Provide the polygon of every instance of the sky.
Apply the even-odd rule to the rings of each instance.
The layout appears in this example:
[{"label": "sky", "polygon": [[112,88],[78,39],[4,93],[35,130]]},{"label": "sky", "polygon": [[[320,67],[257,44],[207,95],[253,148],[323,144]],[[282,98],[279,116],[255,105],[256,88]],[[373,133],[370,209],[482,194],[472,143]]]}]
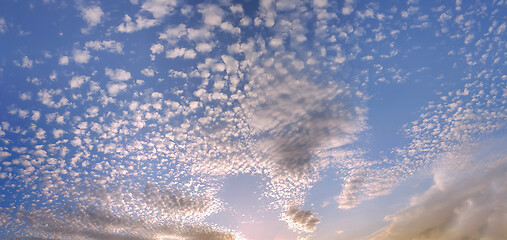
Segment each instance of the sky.
[{"label": "sky", "polygon": [[87,0],[8,0],[0,1],[0,239],[165,240],[322,240],[361,239],[382,240],[507,239],[507,126],[507,0],[464,1],[422,0],[244,0],[189,1],[179,0],[133,0],[111,1]]}]

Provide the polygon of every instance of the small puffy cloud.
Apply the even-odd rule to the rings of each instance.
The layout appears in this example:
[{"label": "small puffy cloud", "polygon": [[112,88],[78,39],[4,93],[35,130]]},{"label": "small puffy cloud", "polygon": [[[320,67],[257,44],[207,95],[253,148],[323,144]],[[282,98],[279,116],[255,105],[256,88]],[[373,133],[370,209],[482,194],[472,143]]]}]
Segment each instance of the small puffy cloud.
[{"label": "small puffy cloud", "polygon": [[177,0],[148,0],[142,4],[141,8],[145,11],[152,13],[153,17],[157,18],[161,18],[173,12],[175,7],[177,6]]},{"label": "small puffy cloud", "polygon": [[25,55],[22,59],[21,63],[16,60],[15,62],[14,60],[14,64],[19,67],[26,68],[32,68],[33,64],[33,60],[30,59],[26,56]]},{"label": "small puffy cloud", "polygon": [[214,45],[215,44],[209,43],[199,43],[196,45],[196,49],[198,52],[205,53],[209,52],[213,49]]},{"label": "small puffy cloud", "polygon": [[295,207],[291,207],[285,214],[285,216],[284,220],[288,223],[290,228],[298,231],[307,232],[314,232],[317,226],[317,225],[320,221],[318,217],[316,217],[314,213],[310,211],[300,209]]},{"label": "small puffy cloud", "polygon": [[81,7],[80,9],[81,13],[81,17],[85,20],[88,26],[87,28],[83,28],[80,30],[84,33],[87,33],[90,29],[91,28],[99,24],[104,14],[103,10],[98,6],[91,6],[87,7]]},{"label": "small puffy cloud", "polygon": [[90,58],[91,58],[90,52],[87,50],[77,50],[77,49],[73,51],[73,60],[77,63],[79,64],[88,63]]},{"label": "small puffy cloud", "polygon": [[180,48],[176,48],[174,49],[173,49],[166,51],[166,58],[175,58],[182,57],[186,59],[191,59],[195,58],[196,54],[194,50],[192,49]]},{"label": "small puffy cloud", "polygon": [[30,118],[34,121],[38,121],[39,120],[41,115],[39,111],[34,111],[36,110],[32,111],[32,118]]},{"label": "small puffy cloud", "polygon": [[158,54],[162,52],[163,52],[164,48],[165,47],[161,44],[157,43],[158,44],[153,44],[150,48],[151,52],[154,54]]},{"label": "small puffy cloud", "polygon": [[52,132],[54,138],[57,139],[61,137],[65,132],[64,130],[60,129],[54,129]]},{"label": "small puffy cloud", "polygon": [[236,27],[229,22],[222,22],[220,26],[222,30],[226,31],[232,34],[239,34],[241,33],[241,29],[238,27]]},{"label": "small puffy cloud", "polygon": [[199,5],[198,6],[198,12],[202,14],[203,16],[204,23],[207,24],[215,26],[219,26],[222,22],[222,18],[223,18],[225,12],[219,6],[212,4],[201,4]]},{"label": "small puffy cloud", "polygon": [[135,22],[133,22],[131,17],[127,15],[125,15],[124,19],[124,23],[121,24],[116,28],[118,32],[126,33],[130,33],[138,31],[146,28],[150,28],[152,27],[160,24],[160,21],[156,19],[148,19],[141,16],[137,16]]},{"label": "small puffy cloud", "polygon": [[24,92],[26,93],[21,93],[20,95],[20,99],[24,101],[29,100],[31,100],[31,96],[32,96],[30,92]]},{"label": "small puffy cloud", "polygon": [[270,45],[273,47],[278,47],[282,45],[283,43],[283,39],[279,38],[273,38],[272,40],[271,38]]},{"label": "small puffy cloud", "polygon": [[105,70],[105,75],[107,75],[111,80],[116,81],[126,81],[130,79],[131,78],[131,74],[128,72],[122,69],[111,69],[106,67]]},{"label": "small puffy cloud", "polygon": [[115,52],[120,54],[123,53],[123,44],[119,42],[113,41],[115,40],[109,40],[105,41],[90,41],[85,43],[85,47],[88,48],[90,48],[94,50],[105,50],[111,52]]},{"label": "small puffy cloud", "polygon": [[146,68],[142,70],[141,73],[146,76],[151,77],[153,77],[155,74],[155,70],[147,68]]},{"label": "small puffy cloud", "polygon": [[61,56],[59,59],[59,65],[68,65],[70,60],[68,56]]},{"label": "small puffy cloud", "polygon": [[214,34],[210,31],[212,30],[208,28],[194,29],[190,28],[188,29],[187,30],[187,37],[188,39],[193,41],[206,40],[210,39],[213,35]]},{"label": "small puffy cloud", "polygon": [[0,151],[0,159],[3,159],[8,157],[11,156],[11,153],[10,153],[6,151]]},{"label": "small puffy cloud", "polygon": [[74,76],[69,82],[70,87],[73,88],[79,88],[84,82],[89,80],[90,77],[86,76]]},{"label": "small puffy cloud", "polygon": [[96,106],[91,106],[93,107],[89,107],[86,112],[87,112],[87,113],[86,117],[94,117],[98,116],[99,108]]},{"label": "small puffy cloud", "polygon": [[237,14],[243,14],[244,12],[244,10],[241,4],[234,4],[236,5],[231,5],[229,8],[232,13]]},{"label": "small puffy cloud", "polygon": [[326,0],[314,0],[313,2],[314,6],[320,8],[324,7],[328,5],[328,1]]},{"label": "small puffy cloud", "polygon": [[0,33],[5,33],[7,30],[7,26],[6,22],[4,18],[0,18]]},{"label": "small puffy cloud", "polygon": [[343,8],[342,9],[342,13],[343,15],[347,15],[351,14],[354,10],[353,6],[354,2],[354,0],[345,0],[345,3]]},{"label": "small puffy cloud", "polygon": [[128,86],[124,83],[116,83],[114,84],[108,84],[107,87],[108,93],[112,96],[117,96],[120,92],[124,91],[127,87]]},{"label": "small puffy cloud", "polygon": [[186,25],[182,24],[177,25],[179,26],[173,27],[167,27],[165,31],[162,33],[160,33],[159,38],[165,40],[170,44],[176,44],[180,38],[186,35],[187,34],[187,30]]}]

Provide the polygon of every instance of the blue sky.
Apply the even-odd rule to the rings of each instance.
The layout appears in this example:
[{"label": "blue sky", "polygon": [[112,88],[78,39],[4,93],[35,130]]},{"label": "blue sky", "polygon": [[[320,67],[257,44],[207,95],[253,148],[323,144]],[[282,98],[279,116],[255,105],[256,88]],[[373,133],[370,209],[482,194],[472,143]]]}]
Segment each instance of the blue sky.
[{"label": "blue sky", "polygon": [[507,166],[506,139],[507,63],[506,54],[507,2],[499,0],[483,1],[422,1],[300,0],[198,1],[164,0],[84,1],[35,0],[31,1],[1,1],[0,6],[0,238],[43,239],[306,239],[505,239],[507,181],[505,171]]}]

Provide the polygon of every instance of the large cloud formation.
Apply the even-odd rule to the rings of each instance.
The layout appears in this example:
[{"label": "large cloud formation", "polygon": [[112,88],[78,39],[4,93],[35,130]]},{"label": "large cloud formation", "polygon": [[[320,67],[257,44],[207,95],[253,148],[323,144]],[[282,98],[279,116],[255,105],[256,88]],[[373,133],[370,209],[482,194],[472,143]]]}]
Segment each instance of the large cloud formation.
[{"label": "large cloud formation", "polygon": [[391,223],[387,228],[372,239],[379,240],[387,239],[391,240],[418,239],[444,240],[449,239],[507,239],[507,207],[505,199],[507,199],[507,160],[505,156],[500,162],[496,162],[478,170],[462,172],[457,178],[443,178],[440,174],[436,174],[434,185],[422,195],[413,199],[409,207],[387,218]]},{"label": "large cloud formation", "polygon": [[[146,186],[143,191],[138,191],[119,193],[113,191],[105,193],[93,193],[98,196],[93,199],[93,203],[87,204],[78,204],[74,207],[48,208],[21,208],[17,210],[14,221],[25,224],[29,230],[24,234],[28,237],[33,236],[43,236],[49,239],[84,239],[101,240],[105,239],[112,240],[145,240],[158,239],[164,236],[172,236],[179,239],[198,240],[208,239],[217,240],[227,240],[238,239],[238,236],[228,230],[205,225],[196,222],[184,221],[185,215],[202,213],[209,210],[211,204],[208,199],[200,198],[189,194],[153,186]],[[153,216],[144,216],[121,209],[121,211],[116,210],[116,202],[128,202],[130,207],[142,208]],[[179,216],[179,220],[162,220],[164,215]],[[132,205],[137,202],[137,206]],[[133,196],[135,199],[128,198]],[[146,205],[141,204],[144,201]]]}]

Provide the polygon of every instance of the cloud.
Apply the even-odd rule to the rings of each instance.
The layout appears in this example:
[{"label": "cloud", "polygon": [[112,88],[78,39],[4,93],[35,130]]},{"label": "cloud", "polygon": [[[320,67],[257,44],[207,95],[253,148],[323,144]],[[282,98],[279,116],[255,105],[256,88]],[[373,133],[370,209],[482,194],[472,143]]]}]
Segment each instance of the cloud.
[{"label": "cloud", "polygon": [[130,79],[131,77],[131,76],[130,72],[128,72],[122,69],[111,69],[106,67],[105,70],[105,75],[109,77],[111,80],[116,81],[126,81]]},{"label": "cloud", "polygon": [[251,125],[264,132],[259,139],[259,146],[278,166],[276,174],[282,176],[290,176],[301,177],[312,170],[316,152],[338,147],[350,142],[356,132],[361,130],[362,124],[360,115],[363,113],[358,109],[348,106],[345,99],[349,97],[335,86],[322,87],[301,79],[297,81],[289,78],[278,83],[274,82],[264,90],[255,109],[255,113],[252,117]]},{"label": "cloud", "polygon": [[192,195],[184,192],[171,190],[171,189],[152,186],[146,186],[142,195],[147,205],[161,212],[181,217],[188,215],[207,213],[210,213],[216,210],[216,203],[205,197]]},{"label": "cloud", "polygon": [[107,87],[108,93],[112,96],[116,96],[121,92],[127,89],[127,84],[123,83],[116,83],[114,84],[108,84]]},{"label": "cloud", "polygon": [[163,52],[164,48],[165,47],[161,44],[157,43],[158,44],[153,44],[150,48],[150,49],[153,55],[154,54],[158,54],[162,52]]},{"label": "cloud", "polygon": [[79,88],[84,82],[89,80],[91,78],[87,76],[74,76],[69,82],[70,87],[73,88]]},{"label": "cloud", "polygon": [[166,58],[175,58],[182,57],[186,59],[191,59],[195,58],[196,54],[194,50],[193,49],[179,48],[174,48],[176,49],[171,49],[166,51]]},{"label": "cloud", "polygon": [[212,51],[212,50],[214,46],[214,44],[212,43],[199,43],[196,45],[196,49],[198,52],[205,53]]},{"label": "cloud", "polygon": [[5,33],[7,30],[7,25],[5,20],[6,19],[2,17],[1,19],[0,17],[0,33]]},{"label": "cloud", "polygon": [[202,14],[204,23],[207,24],[214,26],[218,26],[222,23],[222,19],[225,13],[219,6],[212,4],[199,4],[198,7],[198,12]]},{"label": "cloud", "polygon": [[124,23],[121,24],[116,27],[118,28],[116,28],[118,32],[129,33],[135,32],[146,28],[152,28],[150,27],[156,26],[160,24],[160,21],[156,19],[148,19],[138,15],[135,22],[132,22],[132,18],[128,15],[124,15]]},{"label": "cloud", "polygon": [[94,50],[105,50],[111,52],[115,52],[120,54],[123,53],[123,44],[119,42],[117,42],[113,40],[109,40],[105,41],[90,41],[85,43],[85,47],[88,48],[90,48]]},{"label": "cloud", "polygon": [[152,13],[153,17],[157,18],[161,18],[173,12],[175,7],[177,6],[177,0],[148,0],[142,4],[141,8],[145,11]]},{"label": "cloud", "polygon": [[507,235],[507,207],[505,200],[507,193],[507,159],[505,155],[501,156],[496,155],[497,161],[491,162],[480,161],[470,170],[461,171],[457,174],[449,174],[435,173],[434,180],[435,184],[423,194],[412,199],[409,207],[393,215],[385,218],[390,221],[390,225],[376,234],[373,239],[378,240],[387,239],[391,240],[402,239],[438,240],[453,239],[505,239]]},{"label": "cloud", "polygon": [[146,68],[142,70],[141,69],[141,73],[146,76],[151,77],[153,77],[155,74],[155,70],[147,68]]},{"label": "cloud", "polygon": [[[181,217],[173,221],[161,216],[166,215],[181,214],[208,211],[207,202],[204,198],[181,192],[153,186],[147,186],[144,191],[132,190],[122,191],[99,189],[90,192],[93,204],[81,203],[71,209],[55,208],[51,209],[45,208],[33,208],[27,209],[20,207],[11,215],[5,215],[10,219],[18,221],[25,226],[25,233],[34,237],[46,237],[50,239],[75,238],[84,238],[94,240],[110,239],[115,240],[157,240],[163,237],[192,240],[233,240],[238,239],[236,234],[227,229],[207,226],[198,222],[181,221]],[[125,201],[131,208],[133,204],[151,213],[147,215],[139,215],[135,217],[123,208],[115,210],[115,206],[120,201]]]},{"label": "cloud", "polygon": [[88,7],[80,7],[81,15],[81,16],[86,22],[88,26],[87,28],[83,28],[81,29],[82,33],[86,33],[93,27],[97,25],[101,22],[104,13],[100,7],[98,6],[90,6]]},{"label": "cloud", "polygon": [[317,225],[320,221],[318,217],[316,217],[314,213],[310,211],[300,209],[295,207],[291,207],[285,214],[285,216],[284,220],[288,223],[290,228],[298,231],[307,232],[314,232],[316,229]]},{"label": "cloud", "polygon": [[28,56],[24,56],[22,59],[21,63],[20,64],[17,60],[13,62],[15,63],[14,64],[19,67],[26,68],[32,68],[33,64],[33,60],[29,59]]},{"label": "cloud", "polygon": [[164,32],[160,33],[159,38],[167,41],[168,43],[173,45],[177,43],[181,37],[185,36],[187,33],[187,29],[185,24],[179,24],[178,26],[174,27],[167,27]]},{"label": "cloud", "polygon": [[343,209],[350,209],[356,206],[362,200],[360,197],[360,190],[364,187],[365,177],[365,173],[362,171],[360,169],[358,173],[352,173],[344,179],[345,183],[342,186],[342,190],[339,196],[336,197],[337,202],[338,204],[338,208]]},{"label": "cloud", "polygon": [[351,14],[354,10],[353,3],[354,5],[354,0],[345,0],[344,7],[342,9],[342,13],[343,15],[347,15]]},{"label": "cloud", "polygon": [[[90,58],[91,58],[90,52],[87,50],[79,50],[75,49],[73,52],[73,59],[76,63],[81,64],[88,63]],[[65,59],[64,62],[65,64]]]},{"label": "cloud", "polygon": [[61,56],[59,59],[59,65],[68,65],[69,63],[69,57],[67,56]]}]

